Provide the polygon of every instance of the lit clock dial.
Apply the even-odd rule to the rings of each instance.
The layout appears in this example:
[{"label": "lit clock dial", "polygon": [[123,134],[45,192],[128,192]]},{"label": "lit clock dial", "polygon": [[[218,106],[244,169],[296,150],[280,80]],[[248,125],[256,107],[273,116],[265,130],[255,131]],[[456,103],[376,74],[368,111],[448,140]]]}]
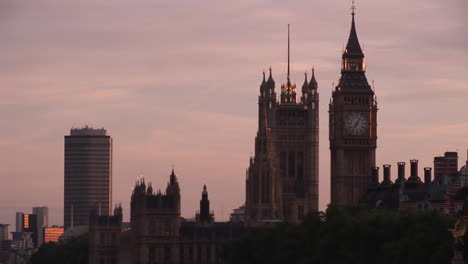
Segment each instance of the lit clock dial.
[{"label": "lit clock dial", "polygon": [[357,136],[365,134],[366,131],[368,127],[368,122],[364,114],[354,112],[349,114],[346,121],[345,122],[345,126],[348,132],[352,135]]}]

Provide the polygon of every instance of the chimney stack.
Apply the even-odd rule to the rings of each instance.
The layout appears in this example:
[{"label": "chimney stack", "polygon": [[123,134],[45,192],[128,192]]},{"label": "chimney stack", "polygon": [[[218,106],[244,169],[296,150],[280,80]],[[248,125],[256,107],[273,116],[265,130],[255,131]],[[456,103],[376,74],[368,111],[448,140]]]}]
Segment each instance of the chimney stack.
[{"label": "chimney stack", "polygon": [[404,181],[405,179],[405,162],[398,162],[398,180],[400,181]]},{"label": "chimney stack", "polygon": [[411,173],[410,177],[413,176],[415,177],[418,176],[418,160],[417,160],[414,159],[410,161],[411,165]]},{"label": "chimney stack", "polygon": [[384,171],[384,181],[390,181],[391,175],[391,165],[389,164],[385,164],[383,165]]},{"label": "chimney stack", "polygon": [[433,168],[427,167],[425,168],[424,169],[424,180],[425,184],[427,184],[431,183],[431,179],[432,169]]},{"label": "chimney stack", "polygon": [[375,183],[379,183],[379,167],[372,167],[372,182]]}]

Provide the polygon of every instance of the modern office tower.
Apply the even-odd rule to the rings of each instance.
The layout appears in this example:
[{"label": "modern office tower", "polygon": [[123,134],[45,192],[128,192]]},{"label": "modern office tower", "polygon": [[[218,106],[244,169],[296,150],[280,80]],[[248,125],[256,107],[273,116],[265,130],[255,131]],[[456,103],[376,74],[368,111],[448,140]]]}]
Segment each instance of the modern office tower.
[{"label": "modern office tower", "polygon": [[59,241],[59,237],[64,233],[64,228],[62,227],[52,226],[54,227],[45,227],[43,228],[44,238],[43,243],[53,242],[57,242]]},{"label": "modern office tower", "polygon": [[111,209],[112,197],[112,138],[107,135],[106,129],[94,129],[86,126],[82,128],[71,128],[70,135],[65,136],[64,199],[64,227],[66,229],[72,226],[79,226],[88,225],[91,208],[98,207],[101,215],[108,215]]},{"label": "modern office tower", "polygon": [[21,224],[22,232],[31,233],[31,237],[33,242],[34,247],[38,247],[38,236],[37,219],[37,215],[33,214],[23,214],[22,217],[22,222]]},{"label": "modern office tower", "polygon": [[372,181],[371,169],[375,166],[377,142],[377,102],[373,88],[369,84],[366,77],[366,66],[363,52],[358,39],[355,22],[355,8],[353,4],[351,29],[347,45],[342,54],[342,62],[341,77],[338,85],[334,88],[329,106],[329,134],[331,157],[331,203],[335,205],[357,204],[363,197],[369,185]]},{"label": "modern office tower", "polygon": [[45,206],[41,206],[43,207],[33,207],[32,209],[33,215],[34,213],[37,217],[37,231],[38,229],[37,247],[41,246],[44,240],[44,227],[48,226],[49,209]]},{"label": "modern office tower", "polygon": [[22,229],[23,214],[25,213],[21,212],[16,212],[15,225],[15,230],[16,232],[20,232],[24,231]]},{"label": "modern office tower", "polygon": [[0,224],[0,242],[3,241],[8,240],[8,226],[10,225],[6,224]]},{"label": "modern office tower", "polygon": [[434,175],[435,179],[439,179],[439,177],[443,175],[451,177],[456,176],[458,173],[458,153],[456,152],[445,152],[444,156],[434,157]]}]

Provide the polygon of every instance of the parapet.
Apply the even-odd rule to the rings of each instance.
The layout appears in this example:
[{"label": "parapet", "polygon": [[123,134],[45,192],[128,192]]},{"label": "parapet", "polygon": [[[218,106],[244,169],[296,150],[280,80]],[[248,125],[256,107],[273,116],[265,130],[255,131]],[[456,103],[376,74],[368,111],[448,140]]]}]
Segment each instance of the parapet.
[{"label": "parapet", "polygon": [[70,135],[73,136],[105,136],[107,135],[107,131],[103,128],[96,129],[91,127],[88,127],[87,125],[81,128],[71,128],[70,131]]}]

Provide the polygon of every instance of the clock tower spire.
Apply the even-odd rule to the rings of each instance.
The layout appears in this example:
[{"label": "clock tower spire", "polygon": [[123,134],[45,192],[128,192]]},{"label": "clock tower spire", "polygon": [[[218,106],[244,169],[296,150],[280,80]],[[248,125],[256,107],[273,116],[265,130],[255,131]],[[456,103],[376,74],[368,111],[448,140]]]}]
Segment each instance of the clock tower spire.
[{"label": "clock tower spire", "polygon": [[377,145],[377,105],[374,92],[367,80],[365,73],[366,69],[364,55],[358,39],[355,21],[356,8],[353,0],[351,28],[346,47],[343,51],[342,56],[341,79],[332,92],[332,99],[329,106],[329,134],[331,157],[331,203],[336,205],[355,204],[360,201],[372,179],[372,169],[375,165],[375,153]]}]

